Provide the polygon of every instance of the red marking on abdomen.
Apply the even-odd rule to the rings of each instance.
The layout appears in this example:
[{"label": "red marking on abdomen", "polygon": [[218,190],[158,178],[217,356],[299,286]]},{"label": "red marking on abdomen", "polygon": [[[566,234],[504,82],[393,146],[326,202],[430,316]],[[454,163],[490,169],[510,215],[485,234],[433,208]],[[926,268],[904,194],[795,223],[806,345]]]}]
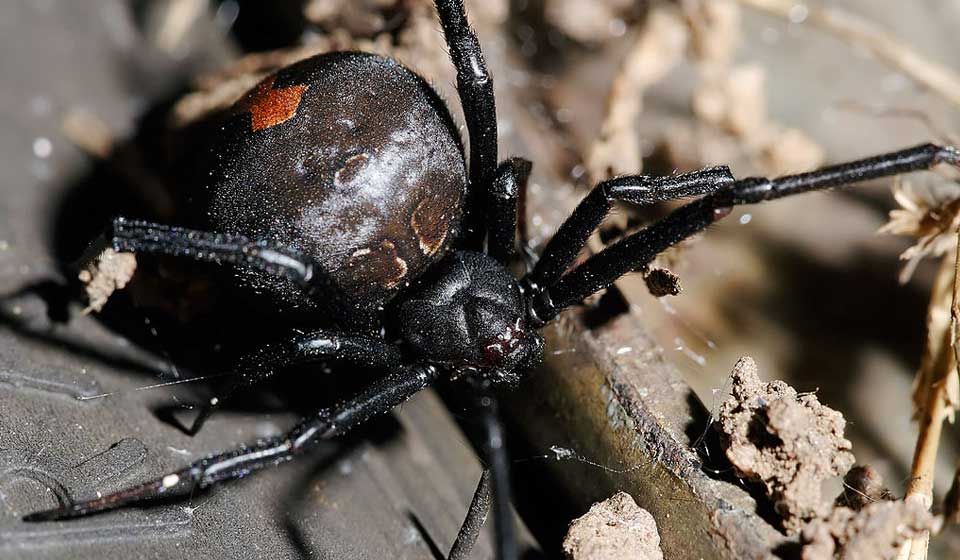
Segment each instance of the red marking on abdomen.
[{"label": "red marking on abdomen", "polygon": [[251,119],[252,131],[257,132],[280,124],[294,117],[299,106],[304,92],[308,89],[309,85],[297,85],[275,89],[273,87],[277,75],[271,75],[262,81],[236,104],[236,113],[250,113]]}]

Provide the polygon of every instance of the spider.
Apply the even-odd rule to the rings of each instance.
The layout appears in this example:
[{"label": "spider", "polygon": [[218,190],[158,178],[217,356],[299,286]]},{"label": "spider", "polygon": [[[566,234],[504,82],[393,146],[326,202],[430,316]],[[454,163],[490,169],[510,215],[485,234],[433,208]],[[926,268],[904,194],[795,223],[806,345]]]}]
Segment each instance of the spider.
[{"label": "spider", "polygon": [[[284,368],[334,359],[383,370],[383,376],[356,395],[304,419],[284,435],[212,456],[133,488],[26,516],[29,521],[73,518],[146,500],[183,496],[288,460],[389,410],[441,379],[465,380],[476,393],[486,431],[489,472],[480,485],[451,558],[468,551],[485,514],[487,501],[493,501],[497,556],[503,560],[516,557],[509,503],[507,461],[491,386],[516,383],[541,361],[545,343],[538,331],[561,313],[631,272],[644,269],[661,252],[727,216],[733,207],[928,168],[944,161],[960,168],[960,151],[932,143],[782,178],[734,178],[725,165],[664,177],[628,175],[601,182],[575,208],[520,279],[509,271],[517,246],[518,212],[532,163],[517,157],[498,163],[496,114],[492,80],[461,0],[434,1],[457,78],[457,89],[467,124],[469,159],[446,105],[423,78],[390,58],[355,52],[330,53],[303,60],[268,76],[236,104],[219,132],[205,200],[197,203],[209,226],[202,230],[116,217],[98,242],[116,251],[168,256],[232,266],[232,282],[255,290],[283,313],[305,313],[335,325],[292,334],[283,344],[266,344],[238,360],[235,385],[206,404],[193,425],[194,432],[233,391],[256,385]],[[638,205],[695,197],[665,217],[578,263],[577,256],[616,200]]]}]

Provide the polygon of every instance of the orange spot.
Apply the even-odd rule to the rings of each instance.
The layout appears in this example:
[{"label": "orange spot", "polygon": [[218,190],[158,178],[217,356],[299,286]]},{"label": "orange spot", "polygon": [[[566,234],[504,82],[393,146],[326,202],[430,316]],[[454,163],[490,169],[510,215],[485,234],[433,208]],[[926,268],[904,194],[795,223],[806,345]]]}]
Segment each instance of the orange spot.
[{"label": "orange spot", "polygon": [[276,79],[276,75],[271,75],[262,81],[251,91],[239,101],[236,107],[236,113],[243,113],[249,112],[251,116],[252,130],[255,132],[272,127],[294,117],[300,104],[303,93],[307,90],[308,85],[298,85],[275,89],[273,85]]}]

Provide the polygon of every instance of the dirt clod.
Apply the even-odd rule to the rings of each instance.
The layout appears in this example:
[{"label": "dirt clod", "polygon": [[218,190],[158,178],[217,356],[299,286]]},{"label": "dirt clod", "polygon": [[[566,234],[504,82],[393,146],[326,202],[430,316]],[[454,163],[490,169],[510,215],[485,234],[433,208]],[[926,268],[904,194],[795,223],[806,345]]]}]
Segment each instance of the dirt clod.
[{"label": "dirt clod", "polygon": [[571,560],[663,560],[663,554],[660,548],[660,538],[654,518],[650,513],[639,507],[630,495],[622,491],[605,500],[594,504],[586,514],[572,522],[563,543],[564,556]]},{"label": "dirt clod", "polygon": [[133,276],[137,265],[135,256],[131,253],[119,253],[108,247],[79,272],[78,276],[83,285],[88,302],[85,312],[100,311],[114,291],[124,288]]},{"label": "dirt clod", "polygon": [[920,503],[915,501],[878,501],[867,505],[859,511],[844,507],[836,507],[828,518],[816,520],[806,525],[801,534],[802,552],[800,557],[804,560],[829,560],[836,558],[847,560],[879,560],[896,558],[899,546],[908,539],[915,537],[932,527],[932,517]]},{"label": "dirt clod", "polygon": [[674,296],[679,294],[682,290],[679,276],[666,269],[660,268],[655,268],[646,273],[644,279],[651,294],[655,297],[661,297],[669,295]]},{"label": "dirt clod", "polygon": [[821,497],[821,482],[832,476],[843,476],[855,463],[850,442],[843,437],[845,421],[840,413],[821,404],[813,394],[800,394],[782,381],[761,382],[754,359],[745,356],[738,361],[732,373],[732,396],[722,403],[717,422],[727,456],[741,476],[761,482],[782,518],[784,528],[791,533],[797,532],[805,521],[829,515],[831,505]]}]

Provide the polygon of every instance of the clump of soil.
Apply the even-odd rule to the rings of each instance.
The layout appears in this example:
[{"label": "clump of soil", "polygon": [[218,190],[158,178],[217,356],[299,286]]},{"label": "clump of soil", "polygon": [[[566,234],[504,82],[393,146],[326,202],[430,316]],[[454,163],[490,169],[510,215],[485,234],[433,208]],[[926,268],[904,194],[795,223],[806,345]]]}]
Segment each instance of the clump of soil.
[{"label": "clump of soil", "polygon": [[83,286],[88,303],[85,312],[100,311],[114,292],[124,288],[132,278],[137,266],[136,257],[131,253],[120,253],[108,247],[83,267],[78,276]]},{"label": "clump of soil", "polygon": [[830,516],[831,505],[821,497],[821,483],[828,478],[845,474],[855,464],[850,441],[843,437],[845,421],[840,413],[821,404],[813,394],[799,394],[784,382],[778,381],[763,383],[759,378],[756,365],[752,358],[744,357],[739,360],[732,373],[732,396],[721,404],[717,421],[726,455],[742,477],[761,482],[779,514],[788,533],[796,533],[807,520]]},{"label": "clump of soil", "polygon": [[679,294],[682,290],[679,276],[666,269],[660,268],[654,268],[645,274],[644,279],[651,294],[655,297],[661,297],[669,295],[674,296]]},{"label": "clump of soil", "polygon": [[804,560],[830,560],[837,557],[846,560],[881,560],[897,558],[899,546],[908,539],[918,537],[923,531],[932,529],[933,518],[923,505],[916,501],[893,501],[885,500],[867,504],[859,511],[844,507],[836,507],[828,518],[815,520],[805,526],[801,533],[802,552],[800,557]]},{"label": "clump of soil", "polygon": [[572,522],[563,543],[563,548],[566,558],[573,560],[606,560],[621,559],[644,560],[663,560],[663,554],[660,548],[660,538],[654,518],[650,513],[639,507],[628,493],[619,492],[606,500],[594,504],[586,514]]}]

